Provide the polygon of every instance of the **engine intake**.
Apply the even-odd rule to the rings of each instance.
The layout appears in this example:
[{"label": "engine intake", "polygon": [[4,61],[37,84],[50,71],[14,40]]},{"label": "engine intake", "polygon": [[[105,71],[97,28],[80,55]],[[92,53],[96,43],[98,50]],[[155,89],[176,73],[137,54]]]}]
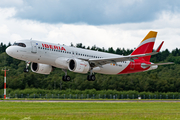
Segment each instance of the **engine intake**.
[{"label": "engine intake", "polygon": [[86,61],[85,61],[78,59],[70,59],[69,62],[68,69],[71,71],[81,73],[86,73],[90,70],[90,66],[88,62]]},{"label": "engine intake", "polygon": [[50,74],[50,73],[52,70],[52,66],[46,64],[36,63],[31,63],[31,68],[32,72],[43,74]]}]

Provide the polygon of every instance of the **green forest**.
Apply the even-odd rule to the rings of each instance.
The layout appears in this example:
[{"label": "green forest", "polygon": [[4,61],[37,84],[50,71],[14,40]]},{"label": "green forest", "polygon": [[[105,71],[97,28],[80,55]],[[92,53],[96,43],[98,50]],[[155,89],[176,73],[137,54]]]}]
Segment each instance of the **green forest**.
[{"label": "green forest", "polygon": [[[155,55],[151,57],[151,62],[157,63],[164,62],[173,62],[176,64],[170,65],[159,66],[158,69],[150,71],[138,73],[119,75],[112,75],[96,74],[96,81],[87,81],[87,74],[81,74],[70,72],[68,70],[68,75],[71,76],[71,81],[67,82],[62,81],[62,77],[64,73],[61,69],[55,68],[51,74],[47,75],[37,74],[30,71],[29,73],[24,73],[23,71],[25,67],[25,62],[13,58],[9,56],[4,52],[6,48],[12,44],[9,43],[8,45],[1,43],[0,46],[0,69],[4,69],[5,67],[10,70],[7,73],[7,89],[16,90],[33,89],[56,90],[62,91],[63,90],[77,90],[81,91],[93,89],[93,90],[100,91],[112,90],[119,91],[126,91],[149,92],[180,92],[180,64],[179,66],[180,60],[180,49],[176,48],[170,52],[168,49],[162,51]],[[111,47],[107,50],[103,48],[96,47],[95,45],[91,47],[86,47],[81,43],[75,45],[76,47],[86,49],[96,50],[111,53],[122,55],[128,55],[134,50],[130,49],[118,48],[115,50]],[[2,70],[0,73],[0,89],[2,90],[4,86],[4,73]],[[75,46],[72,44],[71,42],[71,46]]]}]

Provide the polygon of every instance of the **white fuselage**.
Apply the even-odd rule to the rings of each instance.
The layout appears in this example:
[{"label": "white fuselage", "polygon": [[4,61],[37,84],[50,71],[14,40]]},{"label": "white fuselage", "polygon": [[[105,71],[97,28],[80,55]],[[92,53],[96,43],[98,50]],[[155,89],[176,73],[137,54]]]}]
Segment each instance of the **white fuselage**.
[{"label": "white fuselage", "polygon": [[[118,55],[107,53],[90,50],[72,47],[67,46],[63,45],[59,45],[51,43],[44,42],[32,40],[21,40],[23,41],[18,41],[20,44],[21,42],[23,43],[27,46],[25,47],[15,46],[11,46],[7,48],[6,52],[11,56],[17,59],[23,60],[25,61],[29,61],[37,63],[47,64],[58,68],[62,68],[63,69],[64,67],[58,64],[57,64],[56,60],[59,58],[72,58],[85,59],[94,58],[98,59],[103,58],[115,58],[120,57],[122,56]],[[117,62],[116,64],[110,63],[112,64],[106,64],[101,67],[95,67],[93,70],[93,72],[101,73],[106,74],[117,74],[119,73],[127,67],[130,63],[130,61],[123,61],[121,62]]]}]

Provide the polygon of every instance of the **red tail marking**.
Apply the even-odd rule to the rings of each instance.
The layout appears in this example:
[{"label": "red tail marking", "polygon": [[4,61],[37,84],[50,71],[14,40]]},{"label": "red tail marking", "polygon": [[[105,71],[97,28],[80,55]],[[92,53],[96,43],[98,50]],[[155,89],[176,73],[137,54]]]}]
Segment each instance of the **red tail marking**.
[{"label": "red tail marking", "polygon": [[[147,53],[151,53],[153,49],[154,43],[155,42],[151,42],[144,44],[139,47],[134,51],[133,52],[131,55],[134,55]],[[141,57],[138,59],[142,59],[146,61],[150,61],[151,56],[144,56],[146,57]]]},{"label": "red tail marking", "polygon": [[[143,40],[142,40],[137,49],[134,50],[131,55],[143,54],[150,53],[153,51],[153,48],[155,40],[157,33],[158,32],[150,31]],[[138,58],[145,61],[150,61],[151,56],[147,56],[143,57]]]},{"label": "red tail marking", "polygon": [[[134,60],[134,63],[130,62],[128,66],[122,71],[119,73],[117,74],[126,74],[138,72],[141,72],[149,69],[151,67],[143,68],[141,66],[142,63],[149,64],[150,64],[150,62],[144,61],[137,59],[138,60]],[[133,67],[131,66],[134,65]]]}]

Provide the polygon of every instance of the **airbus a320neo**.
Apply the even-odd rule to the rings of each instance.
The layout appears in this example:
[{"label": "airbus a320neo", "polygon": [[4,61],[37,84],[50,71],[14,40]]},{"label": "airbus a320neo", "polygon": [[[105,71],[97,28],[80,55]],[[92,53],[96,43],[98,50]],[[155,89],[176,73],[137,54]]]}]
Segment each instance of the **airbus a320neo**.
[{"label": "airbus a320neo", "polygon": [[130,55],[126,56],[119,55],[90,50],[61,45],[57,44],[49,43],[41,41],[31,40],[21,40],[16,42],[11,46],[6,49],[6,53],[12,57],[17,59],[26,61],[26,67],[23,71],[28,72],[28,66],[31,61],[31,70],[36,73],[44,74],[48,74],[52,71],[53,67],[60,68],[65,72],[65,74],[62,79],[65,81],[70,81],[71,77],[67,75],[67,70],[74,72],[81,73],[89,73],[86,80],[94,81],[95,77],[94,73],[111,74],[123,74],[141,72],[156,69],[159,65],[170,64],[174,64],[170,62],[168,63],[154,63],[150,62],[151,55],[154,55],[158,53],[164,42],[163,41],[154,53],[153,48],[157,32],[150,31],[145,38],[141,41],[139,45]]}]

